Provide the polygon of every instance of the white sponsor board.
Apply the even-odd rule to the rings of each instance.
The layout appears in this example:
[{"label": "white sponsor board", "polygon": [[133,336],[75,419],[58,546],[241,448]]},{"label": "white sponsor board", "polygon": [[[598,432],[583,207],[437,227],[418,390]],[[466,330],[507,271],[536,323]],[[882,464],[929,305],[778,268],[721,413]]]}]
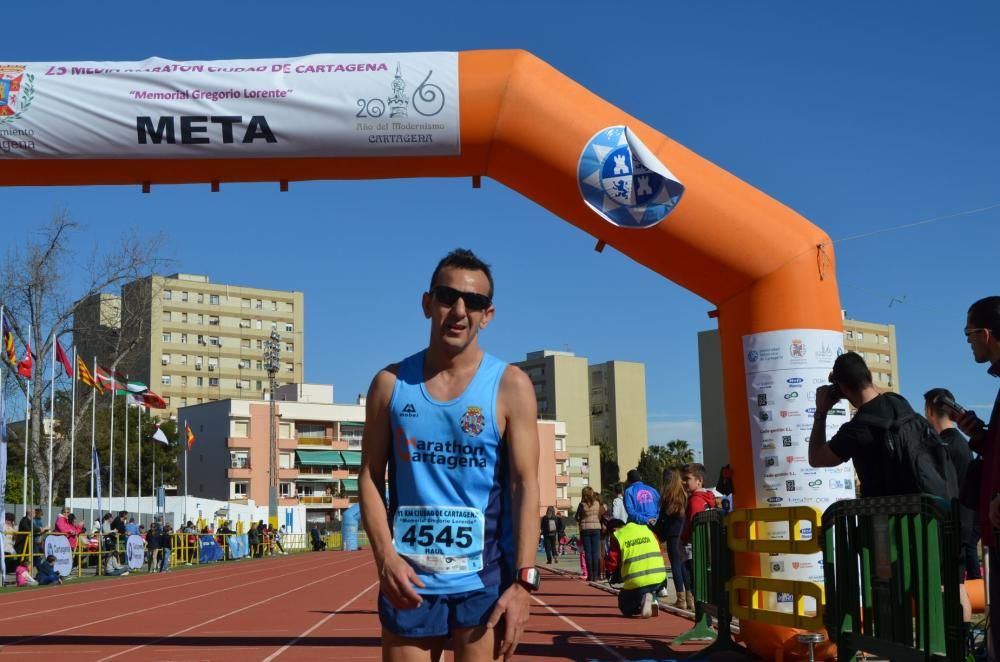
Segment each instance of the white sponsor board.
[{"label": "white sponsor board", "polygon": [[128,537],[126,543],[126,558],[127,564],[130,569],[138,569],[143,566],[145,553],[145,542],[141,536],[133,534]]},{"label": "white sponsor board", "polygon": [[72,570],[72,549],[66,537],[61,535],[50,535],[45,538],[44,549],[45,556],[54,556],[56,560],[53,565],[56,572],[61,576],[68,576]]},{"label": "white sponsor board", "polygon": [[[835,358],[844,352],[842,333],[827,330],[799,329],[768,332],[744,336],[743,343],[757,507],[810,506],[822,511],[835,501],[854,497],[853,465],[849,462],[833,468],[811,468],[808,462],[808,442],[814,420],[816,388],[827,383]],[[809,555],[762,555],[761,574],[766,577],[823,582],[822,554]],[[842,400],[829,413],[827,419],[827,438],[831,437],[848,418],[848,403]],[[791,595],[772,596],[768,609],[792,610]],[[787,524],[769,524],[766,532],[769,539],[788,539]],[[802,538],[813,536],[812,527],[803,525]]]},{"label": "white sponsor board", "polygon": [[294,58],[211,61],[175,61],[153,58],[137,62],[88,62],[0,63],[0,159],[49,158],[206,158],[458,155],[460,150],[457,52],[388,54],[320,54]]}]

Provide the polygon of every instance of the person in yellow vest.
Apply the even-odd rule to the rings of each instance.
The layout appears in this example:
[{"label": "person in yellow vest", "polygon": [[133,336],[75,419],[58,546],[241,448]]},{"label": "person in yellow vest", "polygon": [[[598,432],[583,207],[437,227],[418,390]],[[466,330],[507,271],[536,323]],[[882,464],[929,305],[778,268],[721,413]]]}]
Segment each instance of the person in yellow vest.
[{"label": "person in yellow vest", "polygon": [[608,527],[612,533],[610,550],[605,560],[607,571],[611,577],[611,582],[624,584],[618,595],[619,609],[623,615],[645,618],[658,615],[658,605],[655,596],[668,578],[658,539],[647,525],[633,522],[626,524],[620,520],[614,519],[609,522]]}]

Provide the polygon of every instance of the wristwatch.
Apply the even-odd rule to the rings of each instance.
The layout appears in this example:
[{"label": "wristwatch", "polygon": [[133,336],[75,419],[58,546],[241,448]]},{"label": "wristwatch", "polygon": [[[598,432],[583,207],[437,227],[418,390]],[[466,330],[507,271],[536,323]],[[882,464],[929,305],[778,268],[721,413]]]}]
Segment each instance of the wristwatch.
[{"label": "wristwatch", "polygon": [[533,592],[538,590],[540,583],[540,574],[537,567],[525,567],[518,570],[517,580],[522,586],[528,590]]}]

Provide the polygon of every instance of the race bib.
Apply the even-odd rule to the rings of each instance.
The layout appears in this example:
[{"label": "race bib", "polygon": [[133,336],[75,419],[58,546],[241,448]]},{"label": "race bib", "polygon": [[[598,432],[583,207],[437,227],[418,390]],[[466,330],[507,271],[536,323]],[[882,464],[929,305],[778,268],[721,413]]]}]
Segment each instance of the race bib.
[{"label": "race bib", "polygon": [[408,506],[396,510],[393,527],[395,549],[402,556],[406,557],[419,571],[427,573],[457,573],[476,572],[482,569],[485,521],[483,514],[478,509],[462,507]]}]

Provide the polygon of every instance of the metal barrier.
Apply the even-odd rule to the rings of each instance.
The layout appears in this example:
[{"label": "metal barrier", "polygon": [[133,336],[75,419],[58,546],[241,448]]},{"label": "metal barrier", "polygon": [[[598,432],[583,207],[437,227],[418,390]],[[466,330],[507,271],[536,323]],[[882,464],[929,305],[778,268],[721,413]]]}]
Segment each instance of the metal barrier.
[{"label": "metal barrier", "polygon": [[[727,595],[727,584],[732,572],[731,552],[727,545],[727,530],[724,511],[710,510],[698,514],[694,519],[692,532],[693,580],[693,590],[695,597],[695,626],[675,638],[673,642],[678,644],[696,640],[714,639],[713,643],[699,653],[706,654],[722,651],[744,650],[732,640],[731,617]],[[710,622],[712,616],[716,619],[718,632],[711,629]]]},{"label": "metal barrier", "polygon": [[[772,578],[739,576],[731,578],[727,585],[731,615],[738,619],[759,621],[770,624],[812,630],[823,628],[824,587],[814,582]],[[737,551],[765,554],[812,554],[821,552],[820,539],[821,512],[810,506],[734,510],[727,519],[729,549]],[[792,613],[763,608],[762,593],[783,593],[792,595]],[[782,540],[760,539],[761,524],[786,523],[789,528],[789,538]],[[802,522],[809,522],[812,537],[804,540]],[[806,611],[806,597],[815,599],[815,612]]]},{"label": "metal barrier", "polygon": [[959,519],[957,502],[924,495],[844,500],[834,504],[823,514],[824,564],[825,582],[830,600],[826,607],[825,623],[831,638],[837,645],[839,660],[853,660],[859,650],[902,662],[930,661],[951,662],[962,660],[966,653],[960,600]]}]

